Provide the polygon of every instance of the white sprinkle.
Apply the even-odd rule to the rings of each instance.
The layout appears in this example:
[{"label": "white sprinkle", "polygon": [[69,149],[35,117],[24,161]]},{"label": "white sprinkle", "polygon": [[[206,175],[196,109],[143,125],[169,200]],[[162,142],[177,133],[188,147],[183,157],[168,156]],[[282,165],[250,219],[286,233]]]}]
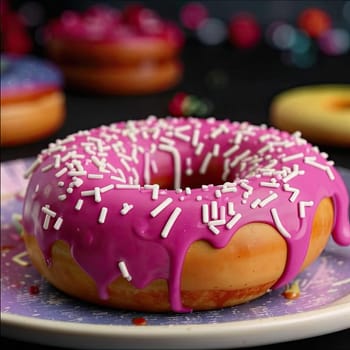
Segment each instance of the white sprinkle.
[{"label": "white sprinkle", "polygon": [[181,208],[177,207],[176,207],[173,211],[168,220],[163,228],[161,232],[161,237],[163,238],[167,238],[168,235],[176,220],[180,214],[182,210]]},{"label": "white sprinkle", "polygon": [[221,232],[220,231],[216,226],[212,225],[209,224],[208,227],[215,235],[217,235]]},{"label": "white sprinkle", "polygon": [[213,155],[211,152],[208,152],[204,158],[202,163],[199,169],[199,173],[201,174],[205,174],[209,165],[211,159]]},{"label": "white sprinkle", "polygon": [[220,134],[224,133],[226,130],[225,126],[222,125],[218,127],[213,130],[210,135],[210,138],[213,139],[217,138]]},{"label": "white sprinkle", "polygon": [[202,207],[202,221],[205,225],[206,224],[209,222],[209,208],[208,204],[203,204]]},{"label": "white sprinkle", "polygon": [[200,130],[198,129],[194,129],[193,133],[192,142],[192,146],[195,147],[198,145],[199,138],[200,134]]},{"label": "white sprinkle", "polygon": [[174,188],[180,188],[181,186],[181,158],[179,153],[176,148],[173,147],[168,145],[161,144],[158,146],[159,150],[160,150],[168,152],[172,154],[174,163]]},{"label": "white sprinkle", "polygon": [[175,137],[185,142],[189,142],[191,139],[192,138],[188,135],[184,134],[180,132],[175,131],[174,136]]},{"label": "white sprinkle", "polygon": [[277,159],[271,159],[268,164],[267,164],[263,167],[266,169],[271,169],[275,167],[277,165],[278,161]]},{"label": "white sprinkle", "polygon": [[153,217],[157,216],[162,211],[169,205],[172,203],[173,199],[170,197],[168,197],[161,203],[150,212],[150,215]]},{"label": "white sprinkle", "polygon": [[257,153],[261,155],[262,154],[266,152],[267,151],[271,151],[269,150],[273,147],[272,146],[271,144],[267,144],[264,146],[260,149],[259,149]]},{"label": "white sprinkle", "polygon": [[159,139],[159,141],[170,146],[174,146],[175,142],[175,141],[166,137],[162,136]]},{"label": "white sprinkle", "polygon": [[98,222],[102,224],[105,222],[106,217],[108,210],[108,208],[104,207],[102,207],[99,215]]},{"label": "white sprinkle", "polygon": [[237,145],[235,145],[233,146],[223,153],[223,157],[226,158],[233,154],[233,153],[239,149],[239,146]]},{"label": "white sprinkle", "polygon": [[314,202],[312,201],[300,201],[299,204],[299,217],[301,218],[305,218],[306,216],[305,206],[306,207],[310,207],[314,205]]},{"label": "white sprinkle", "polygon": [[27,251],[26,250],[12,257],[12,261],[13,261],[19,265],[22,266],[28,266],[31,264],[27,261],[22,258],[25,257],[29,255]]},{"label": "white sprinkle", "polygon": [[67,195],[66,194],[62,194],[58,196],[58,199],[62,201],[64,201],[67,197]]},{"label": "white sprinkle", "polygon": [[[111,163],[107,163],[106,166],[108,168],[114,173],[118,172],[117,171],[117,170]],[[109,173],[109,171],[105,169],[104,170],[105,173]]]},{"label": "white sprinkle", "polygon": [[231,219],[226,225],[227,230],[228,229],[232,229],[235,224],[241,219],[242,215],[243,214],[238,213],[234,215]]},{"label": "white sprinkle", "polygon": [[42,162],[42,160],[39,156],[31,165],[24,174],[24,178],[27,179],[36,169]]},{"label": "white sprinkle", "polygon": [[191,176],[193,173],[193,171],[191,167],[192,163],[192,159],[189,157],[187,157],[186,160],[186,175]]},{"label": "white sprinkle", "polygon": [[138,184],[117,184],[114,186],[118,189],[139,189],[142,187]]},{"label": "white sprinkle", "polygon": [[77,204],[76,202],[75,209],[77,210],[81,210],[82,206],[84,201],[82,199],[78,199]]},{"label": "white sprinkle", "polygon": [[44,172],[46,172],[52,168],[53,168],[54,165],[53,164],[49,164],[44,167],[42,167],[41,171]]},{"label": "white sprinkle", "polygon": [[126,179],[125,175],[122,170],[118,168],[117,170],[116,168],[116,174],[117,172],[119,176],[117,176],[111,175],[110,177],[112,180],[119,181],[123,183],[127,182],[126,181]]},{"label": "white sprinkle", "polygon": [[185,193],[188,195],[192,194],[191,193],[191,188],[190,187],[186,187],[185,189]]},{"label": "white sprinkle", "polygon": [[53,226],[53,227],[55,230],[59,230],[60,229],[63,222],[63,218],[62,217],[58,217]]},{"label": "white sprinkle", "polygon": [[147,151],[144,155],[144,183],[148,184],[149,183],[151,182],[150,177],[151,179],[150,170],[150,155]]},{"label": "white sprinkle", "polygon": [[277,209],[276,208],[272,208],[270,211],[275,224],[277,228],[282,235],[287,238],[291,238],[291,237],[290,233],[286,230],[282,224],[278,215]]},{"label": "white sprinkle", "polygon": [[221,191],[218,189],[216,189],[215,192],[215,196],[216,198],[220,198],[222,195]]},{"label": "white sprinkle", "polygon": [[234,158],[234,160],[230,163],[230,167],[232,168],[236,166],[238,164],[252,152],[248,149],[246,150]]},{"label": "white sprinkle", "polygon": [[288,192],[293,192],[293,194],[289,197],[289,201],[292,202],[294,202],[298,195],[299,195],[300,191],[299,189],[291,187],[289,184],[284,184],[283,187],[284,190]]},{"label": "white sprinkle", "polygon": [[215,157],[219,156],[220,152],[220,144],[214,144],[212,153],[214,157]]},{"label": "white sprinkle", "polygon": [[213,220],[209,221],[209,223],[208,224],[212,226],[220,226],[225,224],[225,220],[223,219],[219,219],[217,220]]},{"label": "white sprinkle", "polygon": [[315,157],[305,157],[304,162],[309,165],[313,166],[322,170],[325,171],[331,180],[334,180],[334,175],[329,167],[329,166],[321,164],[317,162],[316,163]]},{"label": "white sprinkle", "polygon": [[199,196],[196,196],[196,200],[199,201],[201,201],[203,199],[201,195],[197,195]]},{"label": "white sprinkle", "polygon": [[94,198],[95,202],[101,202],[102,199],[101,196],[100,188],[99,187],[95,187],[94,190]]},{"label": "white sprinkle", "polygon": [[218,219],[218,205],[217,201],[211,201],[211,218],[214,220]]},{"label": "white sprinkle", "polygon": [[95,194],[95,190],[86,190],[81,192],[81,196],[85,197],[86,196],[94,196]]},{"label": "white sprinkle", "polygon": [[236,136],[235,137],[234,143],[236,144],[240,144],[243,138],[243,136],[242,132],[237,132]]},{"label": "white sprinkle", "polygon": [[152,189],[152,200],[157,200],[159,196],[159,190],[160,186],[158,184],[150,185],[147,184],[143,187],[146,189]]},{"label": "white sprinkle", "polygon": [[54,155],[54,168],[56,168],[56,169],[60,167],[61,160],[61,156],[59,155]]},{"label": "white sprinkle", "polygon": [[265,206],[272,201],[278,198],[278,194],[274,192],[275,193],[270,194],[269,196],[262,200],[261,201],[259,204],[260,207],[264,207]]},{"label": "white sprinkle", "polygon": [[90,179],[103,179],[103,174],[89,174],[86,176]]},{"label": "white sprinkle", "polygon": [[233,202],[229,202],[227,203],[228,209],[228,214],[231,216],[235,215],[234,204]]},{"label": "white sprinkle", "polygon": [[296,164],[294,164],[293,167],[293,171],[282,179],[284,183],[288,182],[290,180],[299,175],[304,175],[305,171],[303,170],[299,170],[299,166]]},{"label": "white sprinkle", "polygon": [[104,193],[108,191],[113,189],[115,186],[112,184],[105,186],[101,188],[100,189],[100,193]]},{"label": "white sprinkle", "polygon": [[150,163],[151,169],[154,174],[157,174],[158,172],[158,167],[156,162],[153,158]]},{"label": "white sprinkle", "polygon": [[257,208],[257,207],[261,201],[261,200],[260,198],[256,198],[250,205],[251,208],[253,209]]},{"label": "white sprinkle", "polygon": [[327,167],[326,172],[330,179],[333,180],[335,179],[335,177],[332,171],[329,167]]},{"label": "white sprinkle", "polygon": [[45,217],[43,225],[43,229],[46,230],[48,229],[50,221],[50,217],[49,215],[45,215]]},{"label": "white sprinkle", "polygon": [[130,275],[126,265],[124,261],[119,261],[118,264],[118,266],[122,275],[127,281],[131,281],[132,279],[131,275]]},{"label": "white sprinkle", "polygon": [[53,218],[57,217],[56,216],[56,212],[55,212],[51,210],[46,206],[42,207],[42,212],[43,212],[47,215]]},{"label": "white sprinkle", "polygon": [[244,194],[243,192],[243,196],[246,200],[253,192],[253,187],[249,185],[245,182],[241,182],[240,185],[241,188],[245,190]]},{"label": "white sprinkle", "polygon": [[271,182],[264,181],[260,182],[260,186],[265,187],[277,188],[281,185],[277,182],[272,182],[272,179]]},{"label": "white sprinkle", "polygon": [[282,162],[286,162],[300,158],[304,157],[304,154],[302,153],[296,153],[298,154],[294,154],[292,155],[286,156],[282,158]]},{"label": "white sprinkle", "polygon": [[124,203],[123,202],[123,206],[120,212],[122,215],[126,215],[134,206],[132,204]]},{"label": "white sprinkle", "polygon": [[55,177],[58,177],[56,178],[60,177],[65,174],[68,170],[65,166],[64,168],[60,169],[55,175]]},{"label": "white sprinkle", "polygon": [[200,142],[196,147],[195,151],[195,155],[198,156],[201,154],[204,147],[204,143],[202,142]]},{"label": "white sprinkle", "polygon": [[189,125],[185,125],[176,127],[175,132],[181,132],[189,130],[193,127],[192,126],[188,124]]},{"label": "white sprinkle", "polygon": [[222,188],[221,191],[222,193],[237,192],[237,188],[233,186],[226,186]]},{"label": "white sprinkle", "polygon": [[122,158],[121,160],[120,158],[120,161],[124,166],[127,171],[131,171],[131,169],[129,165],[126,160]]},{"label": "white sprinkle", "polygon": [[226,221],[226,207],[224,206],[220,206],[220,220]]},{"label": "white sprinkle", "polygon": [[72,185],[76,187],[80,187],[83,183],[84,182],[81,178],[75,177],[73,177],[73,181]]},{"label": "white sprinkle", "polygon": [[87,174],[87,171],[81,170],[75,171],[77,170],[72,170],[68,172],[68,175],[71,176],[83,176]]}]

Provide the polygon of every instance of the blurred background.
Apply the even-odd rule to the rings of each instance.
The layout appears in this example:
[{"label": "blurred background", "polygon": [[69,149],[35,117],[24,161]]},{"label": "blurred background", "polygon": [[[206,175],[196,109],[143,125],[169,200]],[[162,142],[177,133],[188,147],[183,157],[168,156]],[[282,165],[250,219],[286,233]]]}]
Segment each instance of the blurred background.
[{"label": "blurred background", "polygon": [[[249,0],[243,1],[233,0],[185,1],[176,0],[166,1],[159,0],[137,1],[130,1],[106,0],[102,1],[86,0],[63,0],[59,1],[43,0],[9,0],[9,6],[19,14],[31,35],[36,50],[40,50],[42,44],[41,29],[50,19],[58,17],[66,10],[72,10],[81,12],[96,4],[103,4],[120,9],[132,4],[142,4],[157,11],[162,17],[172,19],[185,28],[190,30],[187,34],[198,39],[204,44],[211,45],[222,44],[228,40],[230,35],[228,27],[234,16],[243,12],[252,15],[256,21],[264,41],[271,44],[272,26],[278,23],[288,24],[296,29],[304,29],[304,33],[311,34],[310,27],[314,27],[315,36],[329,29],[333,30],[325,34],[333,38],[333,45],[339,47],[332,52],[328,47],[328,54],[337,54],[349,52],[350,2],[345,0],[306,1],[302,0]],[[303,11],[310,9],[319,9],[318,13],[314,14],[313,19],[303,26],[300,22]],[[202,9],[192,9],[192,23],[190,24],[184,20],[184,10],[192,4],[202,4]],[[282,49],[283,43],[275,43],[272,44]],[[284,34],[287,38],[289,28],[284,28]],[[318,48],[323,51],[327,51],[325,47]],[[201,31],[197,28],[202,26]]]},{"label": "blurred background", "polygon": [[[335,0],[323,1],[228,1],[103,1],[81,0],[61,1],[39,0],[14,0],[6,2],[13,16],[9,21],[1,20],[1,50],[7,52],[28,53],[47,58],[43,38],[43,29],[48,22],[68,10],[83,11],[94,5],[103,4],[120,9],[132,4],[141,4],[156,11],[162,17],[176,22],[185,34],[186,41],[181,56],[184,66],[183,78],[177,86],[162,92],[147,95],[131,96],[108,96],[72,91],[66,86],[67,102],[67,117],[64,125],[51,139],[61,137],[82,128],[90,128],[105,123],[128,119],[139,119],[151,114],[162,116],[169,114],[172,101],[179,92],[192,97],[193,102],[200,105],[201,116],[214,115],[218,118],[228,118],[241,121],[247,120],[256,123],[268,123],[269,107],[274,96],[283,91],[299,85],[330,83],[350,83],[350,1]],[[1,158],[6,160],[19,156],[35,154],[50,139],[24,148],[8,148]],[[350,162],[348,154],[343,150],[325,146],[343,165]]]}]

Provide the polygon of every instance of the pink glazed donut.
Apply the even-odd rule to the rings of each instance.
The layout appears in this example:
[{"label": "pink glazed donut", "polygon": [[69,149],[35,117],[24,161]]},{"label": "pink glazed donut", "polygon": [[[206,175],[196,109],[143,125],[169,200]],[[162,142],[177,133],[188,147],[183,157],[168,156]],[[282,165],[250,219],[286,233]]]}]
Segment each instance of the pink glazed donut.
[{"label": "pink glazed donut", "polygon": [[111,307],[142,311],[166,311],[185,312],[214,309],[235,305],[257,298],[270,290],[287,285],[320,255],[331,236],[338,245],[350,245],[349,204],[348,194],[342,178],[326,155],[304,140],[299,133],[290,134],[277,129],[226,120],[170,117],[162,118],[151,116],[142,120],[130,120],[75,133],[50,145],[40,153],[25,175],[30,178],[25,197],[23,216],[24,238],[28,252],[34,265],[45,278],[62,291],[77,298]]}]

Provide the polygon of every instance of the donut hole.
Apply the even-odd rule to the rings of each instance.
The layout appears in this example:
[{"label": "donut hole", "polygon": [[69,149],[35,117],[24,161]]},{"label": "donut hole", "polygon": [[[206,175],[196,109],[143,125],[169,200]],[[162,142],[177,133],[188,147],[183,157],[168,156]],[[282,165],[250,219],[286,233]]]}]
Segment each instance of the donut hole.
[{"label": "donut hole", "polygon": [[[204,174],[201,174],[200,169],[201,163],[196,164],[192,164],[191,168],[189,168],[184,165],[180,168],[182,169],[180,177],[180,188],[184,188],[188,187],[192,188],[200,188],[205,185],[219,185],[223,183],[222,176],[222,172],[223,162],[219,158],[213,159],[206,170]],[[153,174],[149,184],[158,184],[163,189],[176,189],[177,185],[176,176],[171,158],[166,160],[163,153],[162,158],[159,157],[157,161],[162,160],[157,173]]]}]

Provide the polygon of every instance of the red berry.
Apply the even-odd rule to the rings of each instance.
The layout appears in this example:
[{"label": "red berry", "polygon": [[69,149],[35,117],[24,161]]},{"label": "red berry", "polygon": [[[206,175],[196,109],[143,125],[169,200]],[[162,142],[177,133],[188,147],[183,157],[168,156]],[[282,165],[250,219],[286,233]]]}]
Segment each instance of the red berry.
[{"label": "red berry", "polygon": [[185,93],[183,92],[179,92],[177,93],[176,93],[170,102],[169,105],[168,110],[169,108],[169,113],[173,116],[183,116],[184,114],[184,103],[186,99],[189,96]]}]

